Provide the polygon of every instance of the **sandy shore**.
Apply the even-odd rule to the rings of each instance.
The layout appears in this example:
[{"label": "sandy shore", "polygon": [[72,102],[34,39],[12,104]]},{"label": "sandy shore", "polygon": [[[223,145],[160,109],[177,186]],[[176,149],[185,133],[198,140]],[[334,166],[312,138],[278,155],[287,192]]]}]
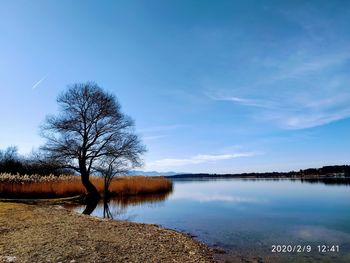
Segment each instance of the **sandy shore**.
[{"label": "sandy shore", "polygon": [[0,262],[68,262],[72,263],[109,262],[173,262],[186,263],[213,262],[211,254],[207,247],[185,235],[172,230],[160,228],[159,226],[101,219],[75,213],[56,205],[31,205],[15,203],[0,203]]}]

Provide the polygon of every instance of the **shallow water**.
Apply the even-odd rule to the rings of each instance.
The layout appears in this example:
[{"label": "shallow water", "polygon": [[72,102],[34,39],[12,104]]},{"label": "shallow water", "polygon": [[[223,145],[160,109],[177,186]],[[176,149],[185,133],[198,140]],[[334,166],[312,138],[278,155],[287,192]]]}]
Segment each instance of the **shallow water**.
[{"label": "shallow water", "polygon": [[[227,254],[217,255],[217,258],[231,262],[350,262],[350,185],[315,183],[309,183],[296,180],[259,180],[221,179],[217,180],[174,181],[174,192],[169,195],[159,195],[143,200],[139,198],[127,201],[116,200],[110,202],[107,214],[102,203],[93,211],[92,215],[99,216],[107,215],[117,219],[122,219],[137,222],[156,224],[189,233],[212,247],[218,247],[225,250]],[[292,245],[289,249],[296,249],[300,248],[301,252],[272,253],[272,245]],[[333,245],[339,247],[334,247],[335,251],[319,252],[318,246],[327,245],[326,250],[333,250]],[[78,207],[76,211],[82,211],[84,207]],[[306,252],[311,247],[311,252]]]}]

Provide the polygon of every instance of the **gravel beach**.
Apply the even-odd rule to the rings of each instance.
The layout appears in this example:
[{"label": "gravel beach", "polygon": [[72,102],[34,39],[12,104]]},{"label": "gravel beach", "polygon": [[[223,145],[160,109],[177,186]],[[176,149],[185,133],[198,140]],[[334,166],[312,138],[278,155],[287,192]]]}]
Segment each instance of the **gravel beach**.
[{"label": "gravel beach", "polygon": [[121,262],[139,262],[145,263],[150,262],[209,263],[213,262],[210,250],[204,245],[184,234],[155,225],[132,223],[124,221],[117,221],[97,218],[85,215],[81,215],[63,208],[57,205],[32,205],[17,203],[0,203],[0,262],[60,262],[64,263]]}]

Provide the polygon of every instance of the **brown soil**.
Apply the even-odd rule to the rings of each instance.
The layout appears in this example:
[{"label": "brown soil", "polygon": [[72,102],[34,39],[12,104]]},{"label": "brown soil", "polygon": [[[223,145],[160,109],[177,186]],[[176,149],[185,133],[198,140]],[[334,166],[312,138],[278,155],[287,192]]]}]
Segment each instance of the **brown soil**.
[{"label": "brown soil", "polygon": [[172,230],[160,228],[159,226],[101,219],[85,215],[78,214],[56,205],[32,205],[16,203],[0,203],[0,262],[65,262],[74,263],[106,262],[110,263],[117,262],[173,262],[186,263],[213,262],[209,249],[205,246],[185,235]]}]

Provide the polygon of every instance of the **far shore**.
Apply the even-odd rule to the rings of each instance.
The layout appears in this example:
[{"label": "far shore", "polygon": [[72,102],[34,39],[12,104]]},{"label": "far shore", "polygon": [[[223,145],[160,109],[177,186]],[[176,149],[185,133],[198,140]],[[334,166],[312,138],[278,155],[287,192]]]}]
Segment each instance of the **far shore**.
[{"label": "far shore", "polygon": [[162,228],[156,225],[143,224],[103,219],[76,213],[49,202],[40,202],[33,205],[0,201],[0,262],[50,262],[75,263],[82,262],[86,263],[99,262],[138,262],[142,263],[153,262],[163,262],[196,263],[200,262],[205,263],[214,262],[210,249],[201,243],[193,239],[188,235],[172,230]]},{"label": "far shore", "polygon": [[302,170],[297,171],[281,172],[262,172],[240,173],[233,174],[231,173],[183,173],[165,176],[166,178],[173,179],[223,179],[227,178],[248,179],[285,179],[308,180],[335,180],[350,180],[350,165],[333,165],[331,166],[324,166],[320,168],[310,168]]}]

